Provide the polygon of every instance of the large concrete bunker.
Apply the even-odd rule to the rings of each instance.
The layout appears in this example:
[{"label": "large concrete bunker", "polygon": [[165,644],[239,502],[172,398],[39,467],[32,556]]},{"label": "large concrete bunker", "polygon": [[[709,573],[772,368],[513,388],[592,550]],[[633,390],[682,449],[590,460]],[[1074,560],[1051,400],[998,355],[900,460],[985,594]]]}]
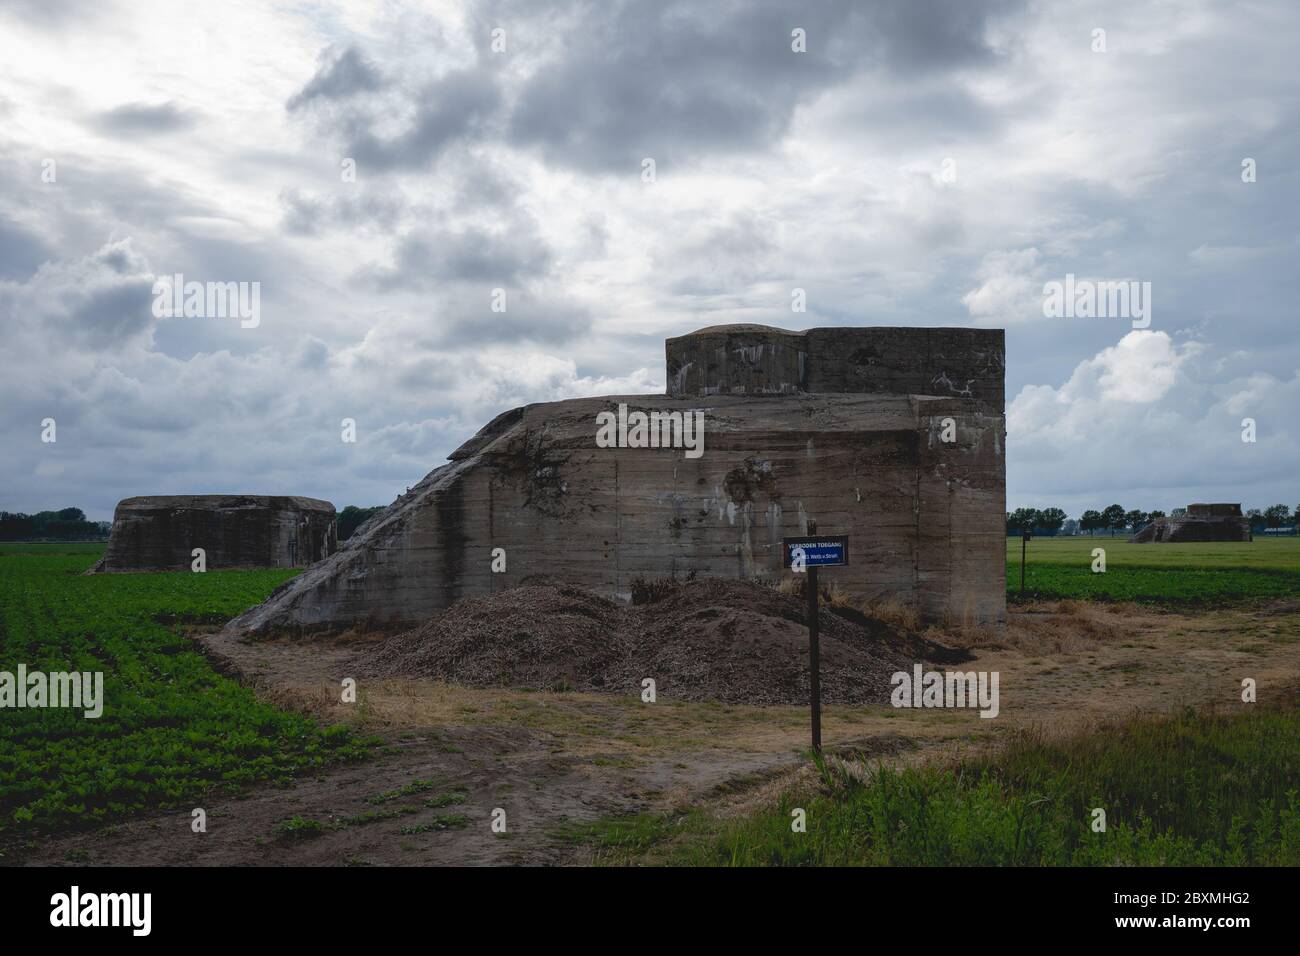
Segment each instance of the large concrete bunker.
[{"label": "large concrete bunker", "polygon": [[1247,542],[1252,540],[1249,519],[1243,516],[1240,503],[1198,503],[1188,505],[1183,514],[1157,518],[1128,539],[1130,543]]},{"label": "large concrete bunker", "polygon": [[[811,518],[822,533],[848,533],[851,563],[825,576],[858,597],[895,599],[929,619],[992,623],[1005,618],[1005,496],[1004,347],[1002,330],[895,328],[833,328],[793,332],[758,326],[722,326],[667,340],[668,394],[578,399],[525,406],[502,413],[389,508],[363,525],[335,554],[303,573],[231,625],[249,631],[391,627],[417,622],[461,598],[487,595],[538,574],[559,576],[611,595],[627,596],[635,578],[697,575],[774,580],[782,576],[781,536],[804,533]],[[636,447],[638,411],[662,421],[703,415],[703,448]],[[598,440],[602,415],[619,420],[617,448]]]},{"label": "large concrete bunker", "polygon": [[207,570],[280,567],[305,567],[330,555],[337,548],[335,507],[328,501],[296,496],[214,495],[133,496],[118,503],[106,551],[90,572],[191,570],[194,548],[203,549]]}]

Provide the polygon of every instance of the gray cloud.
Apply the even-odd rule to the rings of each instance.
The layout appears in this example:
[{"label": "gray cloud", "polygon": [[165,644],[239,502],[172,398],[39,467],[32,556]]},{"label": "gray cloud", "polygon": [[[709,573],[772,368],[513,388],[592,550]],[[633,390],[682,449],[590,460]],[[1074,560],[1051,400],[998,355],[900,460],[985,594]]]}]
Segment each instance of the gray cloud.
[{"label": "gray cloud", "polygon": [[21,279],[30,276],[40,264],[49,258],[51,252],[40,238],[19,226],[0,217],[0,279]]},{"label": "gray cloud", "polygon": [[401,195],[390,190],[371,190],[365,187],[359,187],[354,190],[333,195],[315,194],[292,188],[284,190],[280,196],[284,228],[290,233],[307,236],[316,235],[325,229],[353,229],[371,226],[391,230],[400,224],[409,212],[407,200]]},{"label": "gray cloud", "polygon": [[[795,108],[868,67],[907,79],[991,67],[997,59],[985,36],[989,21],[1007,16],[1022,4],[1010,1],[978,6],[956,0],[897,1],[863,7],[844,0],[796,10],[772,1],[729,5],[704,12],[689,4],[596,3],[562,7],[576,26],[552,51],[530,50],[533,66],[524,76],[504,80],[489,45],[492,27],[508,22],[507,38],[544,36],[561,11],[529,4],[488,4],[475,12],[478,59],[473,67],[450,71],[432,83],[382,79],[355,47],[326,57],[323,66],[287,104],[292,112],[317,100],[351,99],[347,108],[334,109],[324,122],[351,156],[384,170],[424,166],[453,142],[480,134],[501,135],[510,143],[540,148],[549,160],[582,169],[632,169],[647,155],[663,162],[680,162],[713,152],[734,152],[770,147],[788,128]],[[403,111],[413,114],[404,131],[386,134],[378,130]],[[807,31],[808,53],[791,52],[791,31],[797,27]],[[952,116],[964,118],[959,99],[952,103]],[[510,85],[511,97],[501,95],[501,84]]]},{"label": "gray cloud", "polygon": [[[509,134],[515,142],[542,147],[551,160],[585,168],[631,170],[645,156],[676,163],[713,152],[736,152],[770,148],[788,128],[795,108],[863,69],[880,69],[908,78],[935,72],[952,72],[990,65],[996,59],[984,39],[986,21],[1018,4],[975,5],[961,2],[902,2],[862,5],[848,2],[817,4],[795,9],[780,3],[733,4],[705,12],[690,4],[601,3],[584,8],[580,28],[526,81],[510,117]],[[791,31],[796,27],[806,30],[808,53],[796,54],[791,51]]]},{"label": "gray cloud", "polygon": [[[476,135],[493,116],[502,101],[493,77],[476,70],[454,70],[434,81],[400,91],[396,103],[388,96],[339,105],[334,104],[317,118],[322,127],[339,139],[344,155],[354,159],[365,170],[389,171],[424,167],[436,159],[453,143]],[[409,112],[411,116],[400,131],[388,132],[394,113]],[[299,101],[300,93],[290,103]]]},{"label": "gray cloud", "polygon": [[47,28],[61,27],[73,19],[80,20],[86,17],[100,18],[112,15],[117,5],[113,2],[107,2],[89,7],[78,0],[7,0],[4,6],[3,13],[23,20],[32,25]]},{"label": "gray cloud", "polygon": [[586,308],[567,299],[561,294],[507,289],[507,309],[504,313],[492,312],[485,288],[477,296],[463,293],[448,297],[447,307],[441,311],[437,334],[431,343],[441,348],[485,346],[504,341],[525,342],[543,345],[560,346],[590,332],[593,318]]},{"label": "gray cloud", "polygon": [[420,288],[451,280],[484,283],[508,284],[544,272],[550,264],[550,252],[533,231],[491,231],[473,227],[461,231],[411,235],[403,238],[397,248],[395,269],[378,275],[380,284],[389,288],[400,286]]},{"label": "gray cloud", "polygon": [[114,134],[150,135],[177,131],[194,126],[196,119],[193,113],[182,109],[172,102],[158,104],[130,103],[119,106],[98,115],[95,120],[96,125],[103,131]]},{"label": "gray cloud", "polygon": [[[136,492],[233,490],[314,494],[346,505],[388,502],[494,414],[511,405],[578,395],[662,389],[662,337],[713,323],[1001,325],[1008,327],[1009,497],[1014,504],[1169,506],[1236,488],[1253,503],[1294,496],[1298,374],[1294,208],[1300,197],[1300,89],[1291,66],[1297,12],[1277,4],[1240,14],[1209,4],[1173,22],[1163,10],[1110,0],[1081,9],[1063,2],[814,4],[466,3],[451,11],[395,2],[359,22],[331,0],[307,8],[261,5],[240,28],[240,69],[231,69],[222,37],[201,64],[177,57],[163,2],[140,0],[85,28],[84,14],[44,20],[31,3],[3,11],[18,52],[62,65],[6,87],[0,129],[0,409],[0,508],[26,510],[74,504],[107,518],[116,499]],[[1152,281],[1156,338],[1119,347],[1129,328],[1120,320],[1044,321],[1041,283],[1067,274]],[[151,318],[152,273],[263,282],[263,325]],[[158,136],[201,121],[212,138],[162,153]],[[1126,399],[1115,383],[1139,386],[1176,365],[1166,390]],[[1234,428],[1246,414],[1260,420],[1260,443],[1243,447]],[[47,414],[60,420],[59,445],[40,445],[36,425]],[[342,416],[359,420],[359,446],[337,441]],[[1090,53],[1090,29],[1107,26],[1110,52]],[[659,160],[659,183],[639,182],[641,157]],[[340,183],[339,159],[358,159],[358,182]],[[58,160],[58,183],[39,181],[42,158]],[[793,27],[807,30],[808,53],[789,52]],[[1242,157],[1259,161],[1258,182],[1240,181]],[[793,286],[807,290],[808,312],[790,312]],[[494,286],[507,289],[507,312],[490,311]],[[506,53],[488,48],[494,27],[507,29]]]},{"label": "gray cloud", "polygon": [[377,69],[367,61],[359,49],[353,45],[338,51],[328,50],[323,53],[318,71],[304,87],[288,101],[287,107],[290,111],[299,110],[315,100],[340,100],[365,92],[375,91],[385,86],[386,82]]},{"label": "gray cloud", "polygon": [[147,261],[134,250],[128,239],[106,245],[80,260],[46,264],[24,283],[0,283],[0,314],[11,320],[11,334],[44,341],[48,348],[73,346],[94,351],[119,350],[147,331],[153,323],[151,310],[153,277]]}]

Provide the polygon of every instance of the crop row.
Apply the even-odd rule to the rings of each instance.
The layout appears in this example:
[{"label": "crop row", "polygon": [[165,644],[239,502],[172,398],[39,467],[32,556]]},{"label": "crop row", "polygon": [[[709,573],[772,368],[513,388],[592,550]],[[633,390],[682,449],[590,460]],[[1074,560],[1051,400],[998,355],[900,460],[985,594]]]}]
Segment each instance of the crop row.
[{"label": "crop row", "polygon": [[87,719],[81,710],[57,708],[0,709],[0,833],[90,825],[148,807],[180,807],[213,790],[239,789],[257,781],[280,780],[329,762],[363,757],[369,746],[344,726],[323,728],[304,716],[286,713],[259,701],[249,690],[217,673],[177,629],[180,623],[220,623],[262,600],[293,571],[213,572],[83,576],[95,553],[60,553],[57,549],[24,553],[0,549],[0,671],[15,672],[20,663],[30,670],[103,672],[105,707],[99,719]]}]

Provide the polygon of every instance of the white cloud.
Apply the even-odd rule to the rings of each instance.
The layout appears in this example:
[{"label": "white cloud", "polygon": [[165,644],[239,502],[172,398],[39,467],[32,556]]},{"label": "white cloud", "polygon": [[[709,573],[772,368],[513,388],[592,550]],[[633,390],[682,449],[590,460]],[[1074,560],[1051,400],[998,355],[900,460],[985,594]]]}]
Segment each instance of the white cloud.
[{"label": "white cloud", "polygon": [[1196,342],[1176,345],[1167,333],[1135,330],[1126,334],[1118,343],[1079,363],[1069,378],[1058,389],[1050,386],[1026,386],[1007,406],[1009,442],[1015,440],[1069,447],[1100,440],[1109,428],[1149,413],[1140,406],[1155,406],[1168,395],[1178,381],[1179,370],[1202,350]]},{"label": "white cloud", "polygon": [[963,295],[962,301],[972,317],[1001,324],[1042,318],[1042,298],[1041,285],[1034,277],[1040,253],[1035,247],[1025,249],[990,253],[984,256],[976,275],[982,284]]},{"label": "white cloud", "polygon": [[[1293,409],[1300,406],[1300,370],[1287,379],[1257,372],[1220,384],[1214,371],[1217,363],[1200,342],[1177,343],[1164,332],[1130,331],[1118,343],[1081,362],[1061,386],[1026,385],[1008,405],[1008,458],[1020,464],[1009,482],[1008,502],[1011,507],[1056,505],[1077,511],[1119,500],[1138,507],[1168,509],[1195,500],[1272,502],[1297,497],[1291,477],[1300,466],[1300,446],[1292,421]],[[1241,421],[1246,415],[1257,419],[1260,434],[1256,444],[1241,441]]]},{"label": "white cloud", "polygon": [[1174,386],[1178,368],[1200,349],[1193,343],[1178,348],[1167,333],[1134,331],[1125,335],[1116,346],[1105,349],[1094,358],[1081,364],[1063,391],[1082,393],[1091,392],[1090,381],[1094,379],[1102,401],[1133,403],[1150,403],[1158,401]]}]

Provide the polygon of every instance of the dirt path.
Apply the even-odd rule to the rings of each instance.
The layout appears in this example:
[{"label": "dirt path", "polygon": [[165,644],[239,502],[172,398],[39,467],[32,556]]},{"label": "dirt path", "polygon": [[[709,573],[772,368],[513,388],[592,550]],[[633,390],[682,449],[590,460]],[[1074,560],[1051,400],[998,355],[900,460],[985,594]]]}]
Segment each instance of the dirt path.
[{"label": "dirt path", "polygon": [[[663,701],[647,705],[635,697],[471,689],[417,680],[358,681],[358,703],[342,704],[339,687],[373,642],[247,644],[220,633],[197,636],[217,665],[238,674],[276,704],[305,711],[327,721],[348,719],[389,742],[373,760],[299,779],[286,788],[259,788],[247,796],[205,800],[207,833],[192,833],[190,810],[149,815],[87,834],[42,841],[22,862],[46,864],[331,865],[561,864],[584,859],[573,825],[620,813],[733,801],[736,792],[769,793],[802,765],[807,731],[805,709]],[[999,671],[1001,715],[988,721],[973,711],[828,707],[823,735],[829,749],[861,752],[894,762],[931,760],[993,746],[1002,735],[1025,727],[1056,734],[1138,712],[1211,702],[1238,703],[1242,677],[1256,679],[1261,699],[1300,682],[1300,603],[1293,601],[1187,615],[1082,604],[1038,605],[1014,613],[1005,631],[941,636],[972,648],[976,660],[953,669]],[[505,810],[506,833],[494,833],[491,825],[495,808]],[[295,833],[284,828],[295,816],[304,822]]]}]

